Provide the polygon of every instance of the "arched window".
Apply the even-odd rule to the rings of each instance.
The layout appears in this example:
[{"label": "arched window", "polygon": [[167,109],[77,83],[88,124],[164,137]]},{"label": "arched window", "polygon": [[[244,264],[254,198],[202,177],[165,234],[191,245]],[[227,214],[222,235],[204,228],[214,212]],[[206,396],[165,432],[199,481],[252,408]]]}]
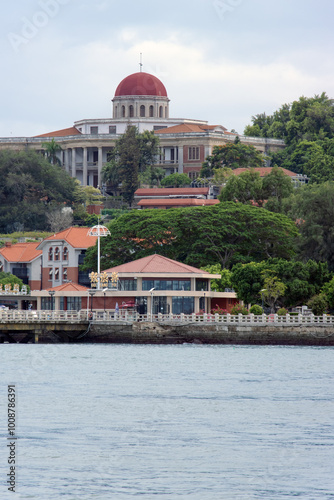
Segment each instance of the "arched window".
[{"label": "arched window", "polygon": [[55,248],[54,256],[54,260],[57,261],[60,259],[60,251],[58,247]]},{"label": "arched window", "polygon": [[168,118],[168,109],[166,105],[165,110],[165,118]]},{"label": "arched window", "polygon": [[162,118],[163,116],[163,108],[161,105],[159,108],[159,117]]},{"label": "arched window", "polygon": [[129,108],[129,117],[134,117],[134,109],[133,105],[130,105]]},{"label": "arched window", "polygon": [[63,252],[63,260],[68,260],[68,248],[66,247],[64,247]]},{"label": "arched window", "polygon": [[149,108],[149,116],[152,117],[154,116],[154,108],[152,104]]},{"label": "arched window", "polygon": [[49,281],[52,281],[53,279],[53,270],[51,267],[49,270]]},{"label": "arched window", "polygon": [[117,119],[118,115],[118,108],[119,107],[115,106],[115,116]]},{"label": "arched window", "polygon": [[122,117],[125,117],[125,106],[123,105],[121,109],[122,111]]},{"label": "arched window", "polygon": [[59,268],[55,268],[55,280],[57,280],[58,282],[59,278]]},{"label": "arched window", "polygon": [[146,106],[142,105],[140,107],[140,117],[145,117],[145,107]]},{"label": "arched window", "polygon": [[49,249],[48,256],[48,260],[51,261],[53,260],[53,249],[51,246]]}]

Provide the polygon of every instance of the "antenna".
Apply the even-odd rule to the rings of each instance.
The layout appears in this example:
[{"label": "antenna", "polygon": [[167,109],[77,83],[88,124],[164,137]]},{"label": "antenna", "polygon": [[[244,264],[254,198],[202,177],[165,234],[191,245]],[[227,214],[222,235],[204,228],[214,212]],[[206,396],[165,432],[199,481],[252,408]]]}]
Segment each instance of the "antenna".
[{"label": "antenna", "polygon": [[140,63],[139,64],[140,68],[140,72],[142,72],[142,65],[143,67],[142,58],[142,53],[140,53]]}]

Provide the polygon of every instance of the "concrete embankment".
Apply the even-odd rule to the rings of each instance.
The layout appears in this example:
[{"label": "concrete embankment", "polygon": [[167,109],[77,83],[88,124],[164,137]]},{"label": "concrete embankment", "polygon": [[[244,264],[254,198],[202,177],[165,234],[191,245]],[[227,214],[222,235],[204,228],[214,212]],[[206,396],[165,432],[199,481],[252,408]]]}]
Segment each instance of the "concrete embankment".
[{"label": "concrete embankment", "polygon": [[148,322],[139,322],[137,323],[92,323],[89,330],[79,342],[129,343],[140,344],[180,344],[187,343],[210,344],[233,344],[256,345],[287,345],[334,346],[334,326],[317,324],[312,325],[296,324],[263,325],[213,324],[196,323],[192,324]]}]

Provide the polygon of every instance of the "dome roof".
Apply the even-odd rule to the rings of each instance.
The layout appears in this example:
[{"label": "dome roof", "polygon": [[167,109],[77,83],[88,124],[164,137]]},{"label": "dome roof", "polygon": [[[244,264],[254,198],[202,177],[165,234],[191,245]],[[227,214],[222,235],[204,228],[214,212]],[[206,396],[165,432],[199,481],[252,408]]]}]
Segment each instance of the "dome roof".
[{"label": "dome roof", "polygon": [[115,97],[124,96],[134,95],[147,96],[156,96],[167,97],[167,92],[165,87],[161,81],[153,75],[143,72],[139,72],[130,75],[123,79],[119,84],[117,88],[115,93]]}]

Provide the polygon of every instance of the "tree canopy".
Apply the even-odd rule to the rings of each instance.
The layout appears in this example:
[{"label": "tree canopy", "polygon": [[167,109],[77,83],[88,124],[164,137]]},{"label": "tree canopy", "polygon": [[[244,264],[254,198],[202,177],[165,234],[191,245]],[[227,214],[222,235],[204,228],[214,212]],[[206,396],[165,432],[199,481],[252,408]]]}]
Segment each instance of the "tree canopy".
[{"label": "tree canopy", "polygon": [[215,146],[212,151],[212,155],[209,155],[203,163],[200,173],[200,177],[212,177],[214,174],[216,169],[226,168],[235,169],[239,167],[260,167],[264,165],[264,158],[261,152],[258,151],[254,146],[243,144],[240,142],[233,142],[235,143],[230,143],[220,146]]},{"label": "tree canopy", "polygon": [[309,177],[311,182],[317,183],[329,180],[334,180],[334,106],[333,101],[324,92],[320,95],[316,95],[311,98],[302,97],[290,104],[284,104],[279,110],[268,116],[264,113],[252,117],[252,125],[248,125],[245,129],[245,135],[283,139],[287,146],[285,150],[272,154],[272,163]]},{"label": "tree canopy", "polygon": [[115,146],[110,153],[110,161],[102,168],[102,180],[108,184],[115,186],[121,186],[121,194],[131,207],[133,200],[135,191],[139,187],[140,179],[140,175],[148,174],[150,181],[154,176],[153,167],[157,155],[159,151],[159,138],[155,136],[154,132],[146,131],[140,134],[135,126],[128,126],[125,133],[117,140]]},{"label": "tree canopy", "polygon": [[278,302],[281,306],[288,307],[305,304],[310,298],[318,293],[330,278],[327,263],[317,262],[311,259],[305,262],[294,260],[290,260],[273,258],[259,262],[251,262],[243,264],[239,263],[232,268],[232,273],[231,280],[233,287],[237,292],[239,298],[248,304],[255,304],[261,302],[261,290],[267,289],[265,281],[268,276],[275,277],[281,281],[286,287],[283,296],[279,297]]},{"label": "tree canopy", "polygon": [[[102,240],[101,245],[102,267],[106,268],[137,259],[155,253],[199,267],[218,263],[224,268],[229,268],[235,263],[274,257],[290,258],[294,252],[294,241],[299,233],[293,221],[284,215],[272,213],[262,208],[227,202],[211,206],[183,208],[164,210],[139,210],[123,215],[109,225],[111,236]],[[96,267],[96,247],[87,251],[86,268]]]},{"label": "tree canopy", "polygon": [[46,215],[49,210],[70,206],[75,202],[77,188],[77,181],[72,178],[60,166],[51,164],[39,154],[32,151],[24,152],[0,151],[0,232],[12,232],[18,224],[26,230],[44,230],[47,226]]}]

